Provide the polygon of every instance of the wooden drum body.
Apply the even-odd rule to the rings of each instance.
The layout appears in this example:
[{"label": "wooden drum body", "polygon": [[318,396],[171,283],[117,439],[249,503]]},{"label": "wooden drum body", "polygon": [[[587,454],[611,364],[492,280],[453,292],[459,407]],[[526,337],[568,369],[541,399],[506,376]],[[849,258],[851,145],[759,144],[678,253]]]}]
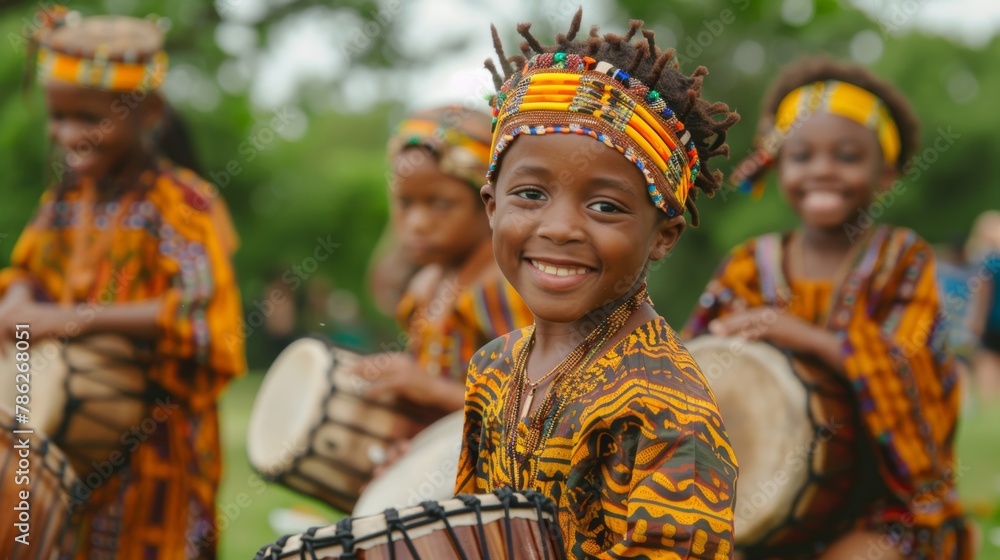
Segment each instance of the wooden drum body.
[{"label": "wooden drum body", "polygon": [[853,506],[860,474],[860,424],[853,397],[845,382],[821,366],[792,358],[770,344],[725,337],[701,336],[685,344],[709,382],[717,401],[739,465],[735,519],[736,544],[738,548],[759,551],[793,549],[831,538],[844,529],[845,513]]},{"label": "wooden drum body", "polygon": [[[0,557],[9,560],[57,560],[72,550],[76,535],[74,520],[78,504],[73,501],[75,496],[80,495],[79,480],[63,453],[39,433],[27,434],[14,433],[15,430],[31,430],[29,426],[15,423],[13,411],[4,403],[0,403],[0,492],[0,503],[5,510],[0,528]],[[25,532],[21,529],[28,529],[27,544],[14,540]],[[27,500],[22,499],[22,492],[27,492]]]},{"label": "wooden drum body", "polygon": [[391,509],[376,515],[359,518],[345,518],[335,525],[280,539],[275,543],[261,549],[254,560],[302,559],[319,560],[347,559],[364,560],[400,559],[445,560],[459,559],[472,560],[562,560],[565,556],[553,502],[534,492],[515,493],[508,490],[501,490],[492,494],[460,496],[440,503],[429,501],[419,506],[399,510]]},{"label": "wooden drum body", "polygon": [[395,440],[411,438],[433,421],[388,399],[374,401],[361,397],[369,382],[346,371],[346,367],[359,358],[356,354],[329,346],[323,341],[307,338],[293,343],[281,353],[269,369],[256,397],[249,423],[247,449],[250,463],[265,477],[323,501],[345,512],[352,511],[362,486],[370,481],[375,466],[383,460],[387,446]]},{"label": "wooden drum body", "polygon": [[[146,413],[149,395],[147,373],[150,357],[139,352],[127,338],[114,335],[93,335],[64,343],[51,339],[43,339],[33,343],[30,350],[30,379],[29,426],[42,432],[62,449],[78,473],[84,477],[93,470],[92,463],[108,463],[114,452],[127,456],[123,436],[140,423]],[[13,358],[0,365],[0,403],[14,403],[13,385],[18,372],[13,367]]]}]

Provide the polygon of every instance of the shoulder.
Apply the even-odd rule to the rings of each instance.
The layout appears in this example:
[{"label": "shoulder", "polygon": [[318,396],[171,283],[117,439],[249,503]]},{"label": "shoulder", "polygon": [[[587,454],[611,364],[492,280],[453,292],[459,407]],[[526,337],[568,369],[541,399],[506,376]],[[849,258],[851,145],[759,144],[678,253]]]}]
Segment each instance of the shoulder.
[{"label": "shoulder", "polygon": [[485,345],[474,354],[470,361],[470,372],[483,373],[493,370],[505,372],[509,372],[512,365],[512,360],[516,349],[527,340],[531,332],[531,327],[527,327],[504,334],[496,338]]},{"label": "shoulder", "polygon": [[719,416],[718,408],[708,382],[697,364],[686,349],[677,333],[661,317],[635,330],[627,339],[616,375],[633,386],[633,392],[649,404],[660,406],[666,405],[713,417]]},{"label": "shoulder", "polygon": [[213,185],[189,169],[167,162],[163,162],[160,167],[154,186],[150,194],[150,198],[162,205],[165,213],[172,212],[182,212],[190,216],[193,213],[207,214],[214,200],[219,197],[219,193]]}]

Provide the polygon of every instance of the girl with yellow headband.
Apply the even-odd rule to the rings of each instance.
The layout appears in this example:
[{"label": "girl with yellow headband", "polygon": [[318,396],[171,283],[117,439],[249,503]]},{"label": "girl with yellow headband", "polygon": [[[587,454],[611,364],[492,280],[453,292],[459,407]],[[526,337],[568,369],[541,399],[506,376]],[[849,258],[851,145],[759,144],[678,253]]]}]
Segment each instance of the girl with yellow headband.
[{"label": "girl with yellow headband", "polygon": [[720,186],[721,176],[707,166],[709,158],[726,152],[726,130],[739,119],[723,104],[710,104],[700,97],[704,67],[687,76],[677,69],[672,50],[661,51],[640,21],[633,21],[627,34],[578,38],[582,14],[577,12],[568,33],[557,35],[557,45],[543,47],[522,23],[523,56],[506,57],[494,29],[494,41],[504,77],[495,74],[493,151],[488,184],[481,189],[493,231],[493,246],[500,269],[523,298],[534,316],[534,325],[504,336],[482,347],[470,364],[465,401],[464,447],[459,464],[456,493],[485,493],[502,487],[538,491],[555,501],[567,558],[729,558],[733,551],[733,508],[737,467],[718,409],[707,382],[673,330],[655,310],[644,288],[649,264],[665,258],[684,230],[686,210],[696,219],[693,201],[698,189],[709,195]]},{"label": "girl with yellow headband", "polygon": [[12,338],[15,323],[29,324],[32,341],[50,337],[64,341],[93,334],[118,334],[154,356],[144,373],[150,386],[148,414],[141,427],[121,435],[127,454],[112,454],[104,464],[92,464],[94,472],[77,472],[86,485],[68,506],[83,515],[75,558],[215,558],[217,539],[215,500],[221,469],[217,400],[227,382],[245,370],[239,296],[229,258],[236,242],[230,225],[209,196],[215,190],[192,172],[157,156],[154,144],[164,105],[156,90],[165,77],[167,62],[161,31],[150,21],[124,17],[81,17],[57,9],[46,14],[53,26],[37,36],[38,71],[48,112],[48,133],[60,153],[58,182],[43,193],[38,211],[14,247],[10,268],[0,270],[0,337]]},{"label": "girl with yellow headband", "polygon": [[943,348],[946,331],[941,327],[932,249],[912,230],[870,223],[866,210],[881,192],[891,188],[917,146],[917,120],[899,91],[861,67],[808,57],[783,70],[766,100],[756,152],[738,165],[732,181],[743,189],[760,192],[768,170],[776,168],[780,189],[802,223],[793,232],[764,234],[735,248],[717,270],[684,330],[685,339],[707,332],[768,341],[793,353],[812,357],[849,384],[864,427],[866,454],[856,508],[842,513],[849,528],[847,534],[813,534],[814,544],[800,551],[745,551],[750,558],[852,558],[877,548],[882,558],[961,559],[972,555],[954,484],[959,473],[952,446],[960,395],[952,361]]}]

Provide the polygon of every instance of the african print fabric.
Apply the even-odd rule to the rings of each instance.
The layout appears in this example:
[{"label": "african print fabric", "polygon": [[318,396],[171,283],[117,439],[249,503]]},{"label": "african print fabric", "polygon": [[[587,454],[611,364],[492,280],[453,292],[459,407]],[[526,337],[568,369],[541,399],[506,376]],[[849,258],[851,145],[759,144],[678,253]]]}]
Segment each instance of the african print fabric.
[{"label": "african print fabric", "polygon": [[[581,372],[578,383],[560,384],[565,405],[558,417],[554,406],[544,424],[553,431],[523,466],[521,480],[537,467],[534,488],[555,502],[568,558],[698,558],[729,559],[733,551],[733,514],[737,465],[714,398],[700,370],[663,318],[658,318],[639,327]],[[503,426],[502,402],[512,385],[510,369],[531,335],[528,327],[491,342],[472,358],[467,385],[463,449],[458,471],[456,493],[482,493],[512,485],[511,461],[504,443],[510,436],[525,438],[524,420],[516,427]]]}]

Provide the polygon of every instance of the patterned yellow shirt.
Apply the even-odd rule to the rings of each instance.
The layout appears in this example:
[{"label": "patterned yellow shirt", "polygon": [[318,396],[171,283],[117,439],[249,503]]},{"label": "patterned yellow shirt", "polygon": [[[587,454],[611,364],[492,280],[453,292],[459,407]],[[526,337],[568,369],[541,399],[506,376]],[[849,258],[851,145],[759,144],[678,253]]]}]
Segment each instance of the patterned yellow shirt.
[{"label": "patterned yellow shirt", "polygon": [[[658,318],[638,328],[580,374],[579,384],[567,383],[558,389],[566,404],[557,418],[554,406],[545,425],[554,424],[550,437],[541,445],[522,470],[521,481],[537,466],[537,480],[532,488],[555,500],[568,558],[731,558],[733,547],[733,513],[737,464],[714,398],[702,373],[665,320]],[[504,486],[512,486],[511,465],[505,445],[510,431],[502,422],[504,396],[511,387],[510,371],[517,355],[522,352],[532,330],[526,328],[495,340],[478,352],[470,365],[466,397],[464,440],[456,487],[456,493],[485,493]]]}]

